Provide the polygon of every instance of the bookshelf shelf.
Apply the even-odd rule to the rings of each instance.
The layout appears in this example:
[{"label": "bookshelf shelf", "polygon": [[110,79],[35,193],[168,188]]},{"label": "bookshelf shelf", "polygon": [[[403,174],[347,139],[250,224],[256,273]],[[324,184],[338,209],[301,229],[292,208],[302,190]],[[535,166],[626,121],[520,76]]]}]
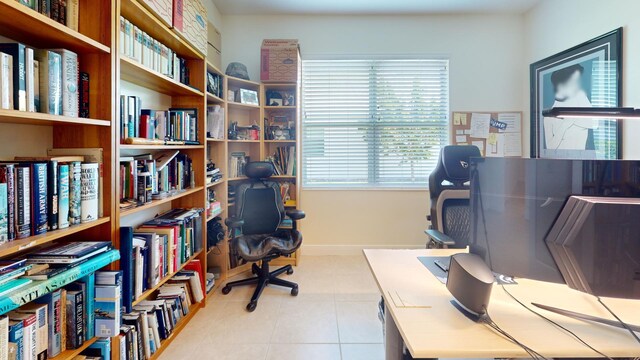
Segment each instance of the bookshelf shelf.
[{"label": "bookshelf shelf", "polygon": [[206,187],[209,188],[222,184],[226,182],[226,180],[222,179],[223,180],[219,180],[215,182],[207,184]]},{"label": "bookshelf shelf", "polygon": [[294,110],[298,108],[295,106],[264,106],[264,109],[267,110]]},{"label": "bookshelf shelf", "polygon": [[149,89],[154,91],[173,96],[204,96],[203,92],[174,80],[160,73],[150,69],[125,56],[120,57],[121,73],[121,79]]},{"label": "bookshelf shelf", "polygon": [[211,93],[207,92],[207,99],[208,103],[213,104],[220,104],[224,103],[224,100],[221,98]]},{"label": "bookshelf shelf", "polygon": [[212,220],[216,217],[220,216],[223,212],[225,210],[221,209],[220,210],[214,213],[205,220],[208,222]]},{"label": "bookshelf shelf", "polygon": [[120,216],[123,217],[131,215],[139,212],[145,210],[153,208],[162,204],[168,203],[175,200],[195,193],[204,189],[200,186],[194,188],[188,189],[173,196],[168,197],[164,199],[155,200],[147,204],[130,209],[124,210],[120,212]]},{"label": "bookshelf shelf", "polygon": [[206,141],[209,142],[224,142],[226,139],[211,138],[207,138]]},{"label": "bookshelf shelf", "polygon": [[164,350],[166,350],[168,346],[176,337],[190,321],[197,312],[202,307],[204,302],[193,304],[189,309],[189,313],[184,317],[181,320],[176,326],[172,332],[165,340],[161,342],[161,346],[156,353],[153,354],[149,360],[155,360],[159,358]]},{"label": "bookshelf shelf", "polygon": [[111,51],[110,47],[103,44],[65,26],[25,6],[14,0],[0,0],[0,29],[2,29],[1,35],[40,48],[54,48],[58,47],[68,49],[77,53],[100,53],[109,54]]},{"label": "bookshelf shelf", "polygon": [[231,101],[227,101],[227,103],[230,108],[241,109],[249,109],[251,110],[256,109],[260,109],[260,106],[258,105],[245,104],[237,102]]},{"label": "bookshelf shelf", "polygon": [[162,21],[157,18],[147,9],[135,0],[121,0],[121,15],[154,38],[164,44],[183,57],[194,59],[203,59],[203,55],[180,37]]},{"label": "bookshelf shelf", "polygon": [[207,59],[206,63],[207,67],[207,71],[215,73],[219,75],[225,75],[222,71],[210,62]]},{"label": "bookshelf shelf", "polygon": [[260,86],[260,83],[248,80],[241,79],[236,77],[228,76],[227,77],[228,87],[240,87],[247,86],[257,90]]},{"label": "bookshelf shelf", "polygon": [[271,143],[288,144],[296,144],[296,140],[265,140],[265,143]]},{"label": "bookshelf shelf", "polygon": [[296,177],[295,175],[275,175],[271,177],[275,179],[289,179],[293,180],[297,178]]},{"label": "bookshelf shelf", "polygon": [[174,149],[179,150],[198,149],[202,149],[205,147],[202,145],[139,145],[121,144],[120,147],[121,150],[169,150]]},{"label": "bookshelf shelf", "polygon": [[290,83],[264,83],[263,86],[268,89],[294,89],[298,86],[296,82],[292,82]]},{"label": "bookshelf shelf", "polygon": [[260,140],[228,140],[229,143],[260,143]]},{"label": "bookshelf shelf", "polygon": [[63,125],[89,125],[109,127],[112,124],[107,120],[103,120],[83,118],[79,118],[56,115],[52,115],[43,113],[0,109],[0,123],[26,124],[35,125],[49,126],[58,124]]},{"label": "bookshelf shelf", "polygon": [[244,176],[240,177],[237,177],[229,178],[226,180],[230,182],[233,181],[241,181],[248,180],[248,177]]},{"label": "bookshelf shelf", "polygon": [[80,348],[70,350],[66,350],[58,355],[48,359],[51,360],[71,360],[94,343],[97,341],[98,337],[94,337],[90,339],[85,341],[82,346],[78,347]]},{"label": "bookshelf shelf", "polygon": [[68,228],[58,230],[48,231],[47,233],[26,238],[14,240],[0,245],[0,258],[21,251],[48,243],[62,238],[109,222],[111,217],[103,217],[92,222],[71,226]]},{"label": "bookshelf shelf", "polygon": [[195,253],[185,262],[178,268],[176,272],[169,274],[160,280],[158,284],[142,293],[141,296],[134,300],[132,303],[133,307],[138,304],[156,291],[169,280],[174,277],[176,273],[182,271],[187,264],[191,261],[198,258],[204,250],[200,250]]}]

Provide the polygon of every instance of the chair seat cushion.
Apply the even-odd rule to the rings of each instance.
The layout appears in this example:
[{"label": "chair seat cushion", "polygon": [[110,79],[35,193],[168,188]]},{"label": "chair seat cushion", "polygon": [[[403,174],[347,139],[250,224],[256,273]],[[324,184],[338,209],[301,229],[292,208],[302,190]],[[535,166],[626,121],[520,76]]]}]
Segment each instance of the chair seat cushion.
[{"label": "chair seat cushion", "polygon": [[292,253],[301,246],[302,236],[300,232],[296,230],[280,230],[272,234],[265,234],[243,235],[235,238],[232,244],[239,256],[245,260],[251,262],[258,261],[266,257],[271,256],[287,255]]}]

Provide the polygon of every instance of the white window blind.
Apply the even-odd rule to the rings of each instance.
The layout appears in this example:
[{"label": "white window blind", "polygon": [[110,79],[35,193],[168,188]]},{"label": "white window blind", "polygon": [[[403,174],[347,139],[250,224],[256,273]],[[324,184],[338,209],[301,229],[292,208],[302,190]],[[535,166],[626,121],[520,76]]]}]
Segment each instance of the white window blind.
[{"label": "white window blind", "polygon": [[307,187],[427,187],[428,176],[437,163],[440,150],[448,141],[449,85],[448,60],[304,60],[302,68],[302,167],[303,185]]}]

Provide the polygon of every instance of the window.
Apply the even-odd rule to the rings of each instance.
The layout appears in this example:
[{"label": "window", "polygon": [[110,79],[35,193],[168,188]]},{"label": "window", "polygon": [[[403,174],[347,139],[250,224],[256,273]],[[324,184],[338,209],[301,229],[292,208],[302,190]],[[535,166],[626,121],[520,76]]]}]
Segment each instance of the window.
[{"label": "window", "polygon": [[440,150],[448,141],[449,87],[448,60],[308,60],[303,62],[302,79],[302,139],[303,185],[307,187],[427,187],[428,176],[437,163]]}]

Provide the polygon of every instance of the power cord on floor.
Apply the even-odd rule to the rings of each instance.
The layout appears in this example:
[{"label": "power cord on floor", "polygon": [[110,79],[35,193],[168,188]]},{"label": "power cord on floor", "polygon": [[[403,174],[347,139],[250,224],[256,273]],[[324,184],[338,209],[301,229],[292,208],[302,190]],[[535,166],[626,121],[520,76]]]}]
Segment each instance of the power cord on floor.
[{"label": "power cord on floor", "polygon": [[636,333],[631,329],[629,325],[619,318],[602,300],[599,296],[596,296],[597,300],[624,328],[628,330],[638,343],[640,343],[640,339]]}]

